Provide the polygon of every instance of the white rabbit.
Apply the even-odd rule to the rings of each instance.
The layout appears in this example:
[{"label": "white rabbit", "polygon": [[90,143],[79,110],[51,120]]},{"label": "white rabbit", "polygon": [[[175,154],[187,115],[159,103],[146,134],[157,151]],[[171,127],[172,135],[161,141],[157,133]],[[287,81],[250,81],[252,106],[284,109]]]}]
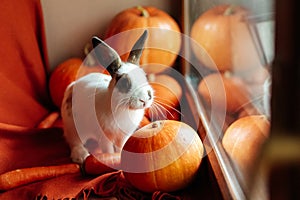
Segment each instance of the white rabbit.
[{"label": "white rabbit", "polygon": [[139,65],[140,58],[148,32],[146,30],[134,45],[131,51],[127,62],[122,62],[116,51],[109,46],[103,41],[96,37],[92,39],[95,55],[100,64],[106,67],[110,74],[92,73],[81,78],[70,84],[66,90],[62,104],[61,110],[64,127],[64,135],[71,150],[71,157],[74,162],[83,163],[85,159],[90,153],[86,142],[90,139],[96,140],[103,153],[116,153],[120,152],[127,139],[132,135],[139,125],[144,115],[144,110],[152,105],[153,101],[153,90],[147,80],[145,72]]}]

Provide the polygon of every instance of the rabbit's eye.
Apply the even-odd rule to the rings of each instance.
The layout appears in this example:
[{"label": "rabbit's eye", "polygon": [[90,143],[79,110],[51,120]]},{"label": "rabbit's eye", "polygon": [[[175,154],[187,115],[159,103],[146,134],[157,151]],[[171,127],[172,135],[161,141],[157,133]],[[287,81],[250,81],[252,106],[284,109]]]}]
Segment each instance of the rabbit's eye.
[{"label": "rabbit's eye", "polygon": [[123,74],[119,76],[118,75],[117,80],[116,87],[118,88],[120,92],[124,93],[128,93],[130,90],[132,86],[131,80],[130,79],[128,75],[129,74]]}]

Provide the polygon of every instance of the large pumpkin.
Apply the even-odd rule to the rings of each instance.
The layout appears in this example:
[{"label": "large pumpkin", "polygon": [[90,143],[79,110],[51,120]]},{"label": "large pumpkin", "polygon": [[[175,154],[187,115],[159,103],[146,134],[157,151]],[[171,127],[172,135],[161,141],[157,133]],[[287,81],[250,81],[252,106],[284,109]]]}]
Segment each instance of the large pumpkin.
[{"label": "large pumpkin", "polygon": [[136,131],[128,140],[125,144],[121,153],[121,167],[124,171],[125,178],[134,186],[139,189],[146,192],[162,191],[169,192],[182,189],[189,185],[193,180],[198,171],[203,156],[204,148],[202,142],[196,132],[188,125],[182,122],[170,120],[162,120],[153,122]]},{"label": "large pumpkin", "polygon": [[[208,10],[198,17],[192,26],[191,33],[191,38],[194,39],[196,45],[192,45],[193,51],[195,55],[203,64],[212,69],[224,71],[227,70],[238,71],[261,66],[260,60],[250,33],[246,18],[249,14],[249,11],[239,6],[234,5],[219,5]],[[211,61],[213,61],[213,65]]]},{"label": "large pumpkin", "polygon": [[133,45],[144,29],[149,29],[149,36],[147,40],[146,47],[141,57],[141,64],[146,72],[151,73],[155,73],[160,72],[168,67],[172,66],[176,59],[181,47],[181,38],[180,29],[176,21],[167,13],[154,7],[143,7],[139,6],[124,10],[115,16],[107,29],[105,38],[111,38],[106,41],[121,55],[122,60],[126,61],[129,53]]}]

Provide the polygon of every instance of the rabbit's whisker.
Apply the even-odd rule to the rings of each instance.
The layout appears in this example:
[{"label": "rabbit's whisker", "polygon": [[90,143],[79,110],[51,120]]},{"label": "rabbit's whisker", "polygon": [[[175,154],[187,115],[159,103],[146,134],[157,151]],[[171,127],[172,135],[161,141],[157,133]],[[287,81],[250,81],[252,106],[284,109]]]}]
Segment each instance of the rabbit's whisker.
[{"label": "rabbit's whisker", "polygon": [[167,110],[162,106],[158,104],[155,102],[154,101],[153,106],[155,113],[154,117],[155,116],[163,116],[161,117],[166,118],[167,117],[166,112],[163,112]]},{"label": "rabbit's whisker", "polygon": [[155,102],[155,105],[161,109],[159,110],[164,110],[165,112],[166,113],[170,115],[172,117],[174,117],[174,115],[165,107],[161,104],[157,102]]},{"label": "rabbit's whisker", "polygon": [[169,109],[173,110],[179,114],[181,114],[182,116],[182,114],[179,110],[172,106],[166,103],[162,102],[158,100],[155,100],[155,103],[158,104],[166,109],[168,108]]},{"label": "rabbit's whisker", "polygon": [[155,96],[155,100],[159,102],[164,102],[162,101],[167,102],[164,104],[168,104],[174,106],[175,106],[175,103],[172,101],[161,97]]}]

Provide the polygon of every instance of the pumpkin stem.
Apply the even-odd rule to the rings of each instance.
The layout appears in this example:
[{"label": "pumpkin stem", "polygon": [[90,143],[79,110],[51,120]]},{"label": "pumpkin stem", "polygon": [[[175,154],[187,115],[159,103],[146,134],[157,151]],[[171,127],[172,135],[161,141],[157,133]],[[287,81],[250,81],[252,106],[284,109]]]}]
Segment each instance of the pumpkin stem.
[{"label": "pumpkin stem", "polygon": [[137,6],[137,8],[140,12],[141,10],[141,16],[147,18],[150,16],[148,11],[144,8],[141,6]]},{"label": "pumpkin stem", "polygon": [[234,14],[235,12],[235,7],[237,6],[233,5],[231,5],[224,11],[223,15],[225,16],[229,16]]},{"label": "pumpkin stem", "polygon": [[157,128],[158,126],[158,124],[154,122],[153,124],[152,122],[152,128]]}]

